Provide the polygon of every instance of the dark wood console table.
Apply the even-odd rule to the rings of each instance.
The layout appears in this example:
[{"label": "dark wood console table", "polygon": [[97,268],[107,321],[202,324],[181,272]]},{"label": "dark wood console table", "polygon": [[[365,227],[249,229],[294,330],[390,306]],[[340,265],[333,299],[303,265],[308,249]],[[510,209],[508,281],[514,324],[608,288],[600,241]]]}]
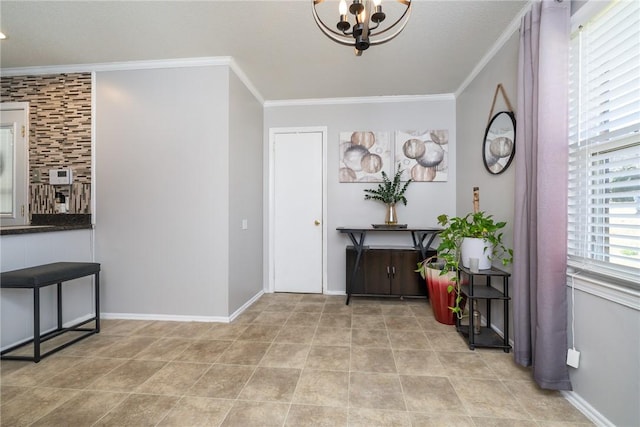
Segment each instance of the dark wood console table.
[{"label": "dark wood console table", "polygon": [[436,236],[442,229],[438,228],[413,228],[391,227],[369,227],[365,228],[351,227],[338,227],[337,229],[340,233],[347,234],[353,244],[353,248],[355,251],[355,258],[350,276],[350,280],[347,280],[346,289],[347,296],[346,303],[348,305],[353,291],[352,287],[356,280],[363,253],[365,250],[365,240],[367,233],[374,232],[379,232],[410,233],[412,238],[413,248],[420,253],[422,260],[426,258],[428,254],[430,246]]}]

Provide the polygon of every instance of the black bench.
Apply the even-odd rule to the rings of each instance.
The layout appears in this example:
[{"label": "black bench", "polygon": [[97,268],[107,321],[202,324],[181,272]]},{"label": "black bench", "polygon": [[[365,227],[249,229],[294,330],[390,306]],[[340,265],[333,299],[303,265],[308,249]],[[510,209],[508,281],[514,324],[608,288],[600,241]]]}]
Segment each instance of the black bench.
[{"label": "black bench", "polygon": [[[34,306],[33,339],[18,344],[4,350],[0,354],[0,359],[21,360],[39,362],[42,358],[54,353],[76,342],[100,331],[99,290],[99,282],[100,264],[84,262],[59,262],[0,273],[0,284],[1,288],[33,289]],[[62,314],[62,283],[94,274],[95,310],[95,316],[68,327],[63,327]],[[40,289],[57,283],[57,329],[41,335],[40,330]],[[41,353],[41,343],[70,331],[86,332],[42,354]],[[7,354],[16,349],[32,343],[34,347],[34,357]],[[92,321],[95,321],[95,328],[80,327]]]}]

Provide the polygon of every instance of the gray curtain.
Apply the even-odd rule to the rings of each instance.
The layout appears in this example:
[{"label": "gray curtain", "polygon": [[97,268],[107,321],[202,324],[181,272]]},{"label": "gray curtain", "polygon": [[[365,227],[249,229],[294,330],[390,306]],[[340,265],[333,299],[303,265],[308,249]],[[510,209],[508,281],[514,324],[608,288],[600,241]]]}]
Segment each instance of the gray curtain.
[{"label": "gray curtain", "polygon": [[514,306],[514,350],[516,363],[526,366],[532,366],[534,379],[542,389],[572,390],[566,365],[567,341],[566,253],[567,217],[567,162],[568,150],[567,133],[568,57],[570,26],[570,1],[543,0],[532,4],[532,8],[521,21],[518,75],[518,92],[515,166],[516,170],[515,196],[513,286]]}]

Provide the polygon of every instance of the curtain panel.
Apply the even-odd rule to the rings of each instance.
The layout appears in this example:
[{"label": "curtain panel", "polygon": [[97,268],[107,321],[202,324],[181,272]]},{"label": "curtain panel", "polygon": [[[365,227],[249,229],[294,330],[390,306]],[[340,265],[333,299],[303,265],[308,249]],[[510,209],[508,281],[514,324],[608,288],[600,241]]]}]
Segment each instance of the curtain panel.
[{"label": "curtain panel", "polygon": [[571,390],[566,359],[568,344],[567,338],[566,247],[567,226],[568,128],[568,72],[570,28],[570,1],[543,0],[532,4],[531,9],[521,21],[518,73],[517,134],[518,147],[516,151],[513,285],[514,307],[514,352],[516,362],[524,366],[532,366],[534,379],[542,389]]}]

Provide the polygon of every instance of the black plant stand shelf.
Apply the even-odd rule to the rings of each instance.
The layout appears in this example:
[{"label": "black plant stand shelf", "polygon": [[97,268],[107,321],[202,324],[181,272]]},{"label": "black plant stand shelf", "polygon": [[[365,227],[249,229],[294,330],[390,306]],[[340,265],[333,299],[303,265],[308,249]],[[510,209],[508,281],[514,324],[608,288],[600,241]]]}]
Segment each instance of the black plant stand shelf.
[{"label": "black plant stand shelf", "polygon": [[[487,270],[480,270],[476,273],[472,273],[469,269],[461,266],[459,271],[462,294],[467,297],[469,308],[469,325],[462,325],[460,319],[456,319],[456,330],[467,340],[469,348],[473,351],[476,347],[491,348],[500,348],[507,353],[512,349],[509,340],[509,304],[508,283],[510,274],[494,267]],[[479,303],[483,299],[485,303],[487,325],[491,325],[491,300],[500,300],[503,304],[504,326],[504,336],[501,336],[488,326],[480,328],[480,334],[473,334],[474,327],[473,308],[475,302]],[[475,284],[478,278],[485,278],[485,284]],[[502,281],[502,290],[491,285]]]}]

